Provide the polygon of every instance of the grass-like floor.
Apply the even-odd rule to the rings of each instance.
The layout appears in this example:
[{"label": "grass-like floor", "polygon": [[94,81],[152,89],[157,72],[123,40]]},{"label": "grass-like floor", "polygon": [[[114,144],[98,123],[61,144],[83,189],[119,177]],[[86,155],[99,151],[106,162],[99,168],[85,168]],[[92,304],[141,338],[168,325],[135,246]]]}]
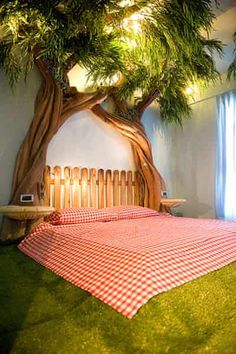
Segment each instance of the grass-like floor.
[{"label": "grass-like floor", "polygon": [[128,320],[94,297],[65,281],[44,268],[23,254],[14,246],[0,247],[0,353],[44,354],[63,353],[69,354],[78,353],[113,353],[117,354],[126,353],[148,353],[195,354],[199,353],[235,354],[236,350],[236,267],[235,263],[170,291],[157,296],[147,303],[132,320]]}]

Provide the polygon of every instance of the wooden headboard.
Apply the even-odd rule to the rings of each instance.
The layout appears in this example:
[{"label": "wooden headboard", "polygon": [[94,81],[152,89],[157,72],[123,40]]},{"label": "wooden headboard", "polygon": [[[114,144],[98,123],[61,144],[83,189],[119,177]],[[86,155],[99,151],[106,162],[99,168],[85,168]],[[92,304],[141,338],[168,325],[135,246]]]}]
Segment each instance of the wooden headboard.
[{"label": "wooden headboard", "polygon": [[64,207],[95,207],[99,208],[123,205],[142,205],[142,199],[140,191],[141,179],[138,173],[130,171],[107,170],[91,168],[67,167],[62,168],[58,166],[52,167],[46,166],[44,173],[44,192],[45,190],[44,204],[48,206],[52,206],[59,210]]}]

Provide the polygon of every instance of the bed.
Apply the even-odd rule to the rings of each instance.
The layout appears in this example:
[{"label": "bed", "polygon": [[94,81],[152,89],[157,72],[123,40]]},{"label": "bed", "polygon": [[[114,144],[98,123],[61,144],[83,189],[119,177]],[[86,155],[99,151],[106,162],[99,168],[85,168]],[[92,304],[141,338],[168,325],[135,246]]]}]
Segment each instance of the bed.
[{"label": "bed", "polygon": [[[97,209],[90,206],[82,207],[75,207],[70,205],[54,213],[27,236],[18,246],[20,250],[41,264],[75,285],[95,296],[126,317],[131,319],[146,302],[154,296],[229,264],[236,259],[236,222],[226,222],[218,220],[184,218],[178,218],[166,213],[158,213],[153,210],[139,206],[124,205]],[[66,199],[60,195],[60,200]],[[56,195],[50,191],[50,195]]]}]

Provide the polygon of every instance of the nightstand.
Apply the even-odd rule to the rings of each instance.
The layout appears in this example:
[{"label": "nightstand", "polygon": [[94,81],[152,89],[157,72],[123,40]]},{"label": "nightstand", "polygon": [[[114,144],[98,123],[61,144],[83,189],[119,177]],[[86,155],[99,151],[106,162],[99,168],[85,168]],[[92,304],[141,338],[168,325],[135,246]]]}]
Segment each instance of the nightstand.
[{"label": "nightstand", "polygon": [[176,199],[166,198],[162,198],[160,202],[161,207],[161,211],[166,212],[170,212],[170,209],[178,207],[186,202],[186,200],[184,199]]},{"label": "nightstand", "polygon": [[[56,208],[45,206],[36,206],[8,205],[6,206],[0,206],[0,213],[1,213],[7,217],[7,218],[16,220],[24,224],[24,234],[28,234],[32,229],[35,226],[39,223],[42,218],[52,213],[55,209]],[[19,233],[23,232],[19,229]]]}]

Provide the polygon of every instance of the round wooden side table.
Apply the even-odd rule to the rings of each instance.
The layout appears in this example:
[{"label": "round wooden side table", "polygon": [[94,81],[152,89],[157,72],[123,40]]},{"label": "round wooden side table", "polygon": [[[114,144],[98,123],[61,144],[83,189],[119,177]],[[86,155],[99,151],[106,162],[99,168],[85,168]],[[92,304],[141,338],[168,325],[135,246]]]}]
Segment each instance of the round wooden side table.
[{"label": "round wooden side table", "polygon": [[7,218],[16,220],[25,224],[24,225],[25,231],[23,232],[27,235],[32,229],[34,227],[39,223],[42,218],[52,213],[55,209],[54,207],[42,206],[33,206],[13,205],[8,205],[4,206],[0,206],[0,213],[1,213],[7,217]]}]

